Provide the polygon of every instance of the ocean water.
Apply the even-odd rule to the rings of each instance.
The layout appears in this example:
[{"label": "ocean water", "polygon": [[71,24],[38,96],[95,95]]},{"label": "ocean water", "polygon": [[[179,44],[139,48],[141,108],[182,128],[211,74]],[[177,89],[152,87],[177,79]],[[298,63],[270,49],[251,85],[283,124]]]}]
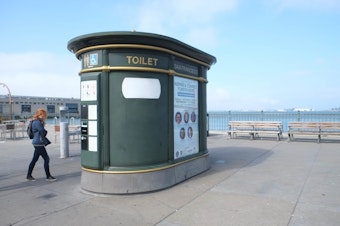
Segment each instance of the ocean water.
[{"label": "ocean water", "polygon": [[[67,123],[68,121],[69,125],[80,125],[80,118],[76,118],[70,117],[72,118],[67,118]],[[46,124],[51,125],[59,124],[60,123],[59,118],[49,118],[47,119],[46,120]]]},{"label": "ocean water", "polygon": [[223,112],[208,112],[208,124],[209,130],[227,130],[229,121],[278,121],[282,122],[283,126],[283,132],[288,132],[288,123],[291,122],[340,122],[340,111],[290,111],[286,112],[276,111],[251,111],[247,112],[237,111],[227,111]]},{"label": "ocean water", "polygon": [[[208,112],[208,126],[209,130],[223,131],[228,129],[228,125],[229,121],[278,121],[282,122],[283,126],[283,132],[288,132],[288,123],[291,122],[340,122],[340,111],[291,111],[287,112],[273,111],[225,111],[223,112]],[[80,125],[80,118],[69,118],[68,121],[70,125]],[[59,119],[47,119],[47,124],[59,124]]]}]

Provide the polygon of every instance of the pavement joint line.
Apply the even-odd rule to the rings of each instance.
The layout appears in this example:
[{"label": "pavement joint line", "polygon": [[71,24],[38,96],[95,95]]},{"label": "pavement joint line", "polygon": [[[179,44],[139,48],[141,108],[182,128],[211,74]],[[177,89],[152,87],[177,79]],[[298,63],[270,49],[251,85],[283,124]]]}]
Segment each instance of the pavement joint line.
[{"label": "pavement joint line", "polygon": [[292,207],[291,215],[287,224],[288,225],[290,225],[296,211],[297,206],[300,202],[301,197],[305,189],[306,184],[308,181],[310,177],[312,171],[319,156],[321,148],[319,144],[316,154],[314,156],[312,163],[308,170],[307,174],[304,180],[303,184],[296,200],[293,209]]}]

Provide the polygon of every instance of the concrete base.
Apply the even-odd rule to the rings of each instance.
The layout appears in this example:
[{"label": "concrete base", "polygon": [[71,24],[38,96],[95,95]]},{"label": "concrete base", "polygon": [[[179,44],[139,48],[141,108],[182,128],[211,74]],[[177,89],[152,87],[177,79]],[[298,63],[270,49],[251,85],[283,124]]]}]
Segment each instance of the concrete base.
[{"label": "concrete base", "polygon": [[164,189],[186,180],[209,169],[210,165],[208,154],[198,157],[166,167],[146,171],[118,172],[104,171],[92,170],[84,168],[82,169],[81,184],[82,189],[91,192],[105,194],[128,194],[148,192]]}]

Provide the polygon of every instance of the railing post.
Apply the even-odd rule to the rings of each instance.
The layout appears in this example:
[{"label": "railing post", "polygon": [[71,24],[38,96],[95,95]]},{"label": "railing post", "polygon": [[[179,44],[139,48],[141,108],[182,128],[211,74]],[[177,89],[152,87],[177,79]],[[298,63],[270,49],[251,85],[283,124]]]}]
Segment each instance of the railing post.
[{"label": "railing post", "polygon": [[69,124],[66,119],[67,107],[61,106],[59,110],[60,110],[60,158],[65,158],[69,157],[69,128]]}]

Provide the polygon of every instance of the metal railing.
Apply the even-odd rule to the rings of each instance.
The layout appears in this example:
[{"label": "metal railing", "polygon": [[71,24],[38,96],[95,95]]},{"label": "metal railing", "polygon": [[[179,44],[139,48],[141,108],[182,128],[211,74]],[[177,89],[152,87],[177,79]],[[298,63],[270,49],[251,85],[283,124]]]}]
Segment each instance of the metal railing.
[{"label": "metal railing", "polygon": [[283,131],[286,132],[288,131],[288,123],[291,122],[340,122],[340,111],[291,111],[287,112],[273,111],[255,111],[249,112],[229,111],[224,112],[209,112],[208,122],[209,130],[216,131],[224,131],[228,129],[228,125],[229,121],[278,121],[282,122],[283,126]]}]

